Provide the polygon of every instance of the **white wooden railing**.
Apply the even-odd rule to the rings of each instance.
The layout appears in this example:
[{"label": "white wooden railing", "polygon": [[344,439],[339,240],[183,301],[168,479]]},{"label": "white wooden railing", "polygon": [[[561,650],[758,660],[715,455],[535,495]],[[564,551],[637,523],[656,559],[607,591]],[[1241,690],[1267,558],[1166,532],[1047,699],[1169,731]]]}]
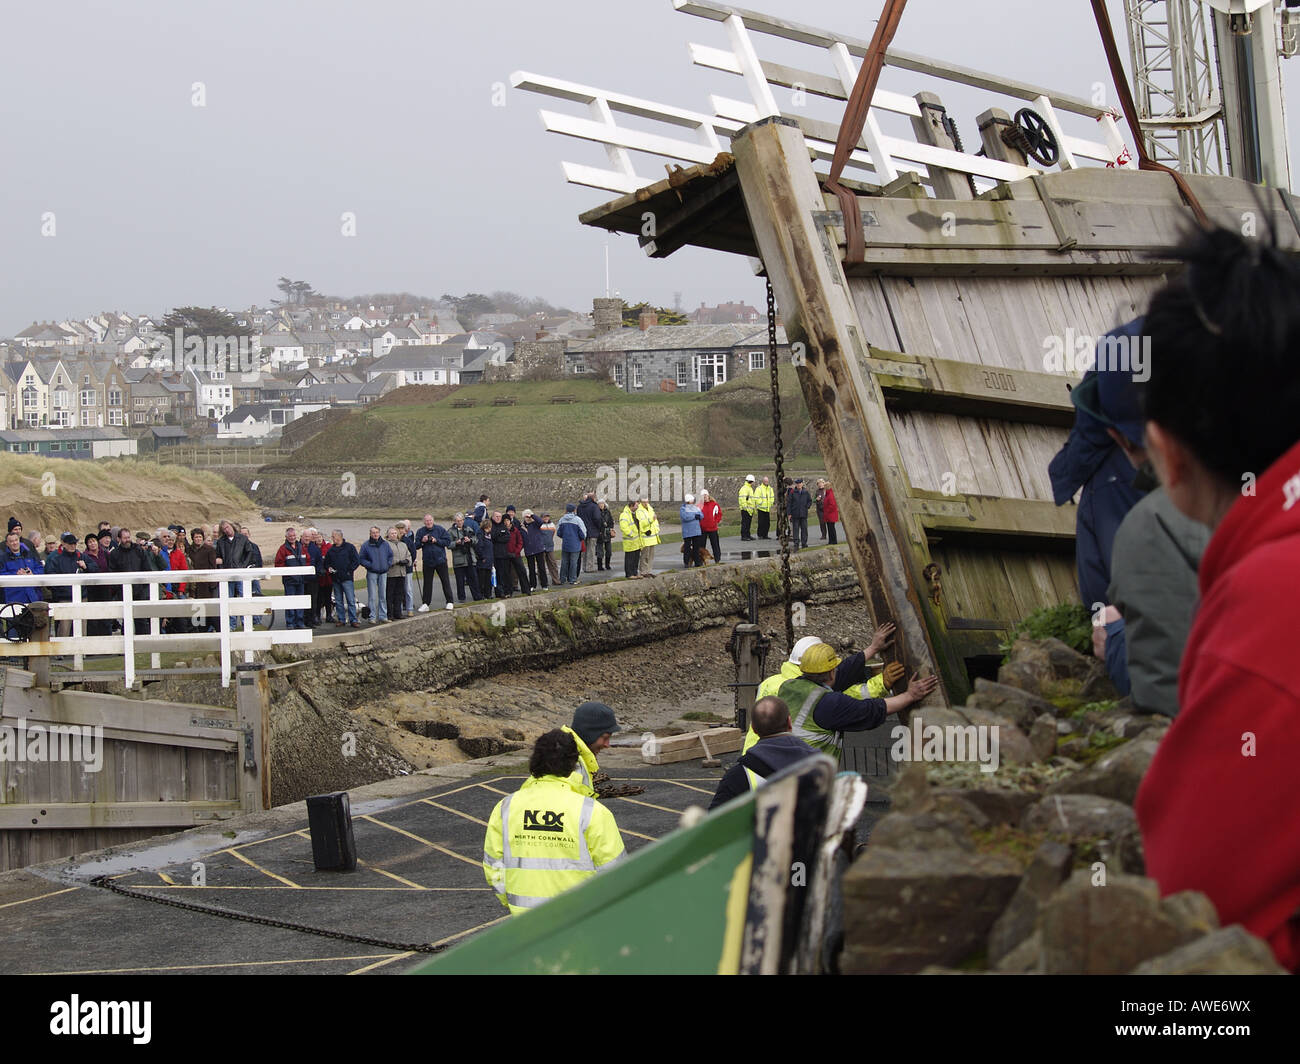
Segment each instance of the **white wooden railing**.
[{"label": "white wooden railing", "polygon": [[[603,145],[612,169],[565,161],[562,170],[570,183],[629,195],[663,177],[637,174],[630,151],[689,164],[708,164],[743,125],[777,115],[798,123],[815,158],[832,159],[839,125],[779,106],[772,85],[827,99],[846,102],[858,75],[858,62],[866,53],[870,42],[725,5],[697,0],[673,0],[678,11],[724,24],[730,49],[690,43],[693,64],[741,77],[750,100],[710,95],[711,113],[694,111],[520,70],[510,76],[514,88],[586,106],[586,117],[542,109],[541,120],[548,131]],[[890,49],[885,65],[1026,102],[1041,115],[1059,143],[1061,169],[1074,169],[1086,160],[1108,166],[1129,166],[1122,135],[1110,110],[1078,98],[997,75]],[[860,142],[848,163],[859,175],[883,186],[909,170],[928,181],[930,166],[969,175],[985,188],[998,181],[1016,181],[1042,170],[884,133],[876,113],[918,118],[921,112],[916,98],[878,88]],[[757,41],[774,38],[809,46],[829,68],[829,74],[760,59]],[[1101,139],[1073,135],[1062,126],[1062,112],[1086,117],[1096,125]],[[620,114],[650,120],[669,128],[652,132],[619,124]]]},{"label": "white wooden railing", "polygon": [[[152,669],[159,669],[161,653],[218,652],[223,687],[230,684],[233,655],[242,653],[244,662],[252,663],[255,653],[276,645],[311,643],[311,629],[254,628],[254,619],[276,611],[312,609],[313,603],[310,595],[252,596],[252,581],[316,575],[313,566],[56,575],[41,574],[0,577],[0,596],[10,587],[71,587],[71,602],[49,602],[49,625],[28,641],[14,642],[0,637],[0,654],[37,659],[71,655],[74,672],[84,678],[95,673],[82,673],[85,655],[123,656],[125,685],[131,689],[136,679],[135,654],[150,653]],[[146,585],[149,597],[136,600],[129,591],[120,600],[88,601],[84,595],[87,587],[131,587]],[[210,598],[164,598],[163,584],[213,584],[215,594]],[[163,632],[160,622],[175,618],[217,623],[219,631]],[[89,621],[116,621],[123,631],[110,635],[86,635]],[[60,638],[54,634],[59,621],[71,621],[71,634]],[[149,633],[135,633],[136,620],[148,620]],[[13,625],[10,618],[0,618],[0,636]],[[242,594],[231,595],[230,583],[239,583]],[[242,626],[231,632],[232,618]]]}]

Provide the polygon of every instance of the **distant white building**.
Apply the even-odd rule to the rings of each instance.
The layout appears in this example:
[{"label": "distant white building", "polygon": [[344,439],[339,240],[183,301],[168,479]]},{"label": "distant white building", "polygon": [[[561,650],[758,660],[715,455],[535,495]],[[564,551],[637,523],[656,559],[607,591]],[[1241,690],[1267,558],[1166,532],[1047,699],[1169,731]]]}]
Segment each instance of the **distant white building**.
[{"label": "distant white building", "polygon": [[275,406],[267,404],[245,404],[235,408],[219,420],[217,432],[218,438],[231,439],[263,439],[279,435],[285,426],[301,416],[296,406]]},{"label": "distant white building", "polygon": [[463,350],[444,350],[442,345],[415,345],[395,348],[387,355],[374,361],[366,370],[366,381],[372,382],[383,376],[392,376],[395,388],[412,384],[429,385],[441,385],[458,384],[460,380],[460,369],[463,362]]}]

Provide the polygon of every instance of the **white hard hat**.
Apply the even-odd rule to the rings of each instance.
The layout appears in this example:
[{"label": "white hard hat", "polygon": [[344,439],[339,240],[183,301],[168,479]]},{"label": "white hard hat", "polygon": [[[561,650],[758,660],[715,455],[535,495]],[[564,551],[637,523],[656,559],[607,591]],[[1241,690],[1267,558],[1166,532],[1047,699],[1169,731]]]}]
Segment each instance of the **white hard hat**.
[{"label": "white hard hat", "polygon": [[819,637],[811,636],[807,636],[799,639],[794,645],[788,659],[790,663],[799,665],[805,652],[813,646],[823,642]]},{"label": "white hard hat", "polygon": [[755,477],[751,474],[746,476],[746,481],[753,482],[755,481]]}]

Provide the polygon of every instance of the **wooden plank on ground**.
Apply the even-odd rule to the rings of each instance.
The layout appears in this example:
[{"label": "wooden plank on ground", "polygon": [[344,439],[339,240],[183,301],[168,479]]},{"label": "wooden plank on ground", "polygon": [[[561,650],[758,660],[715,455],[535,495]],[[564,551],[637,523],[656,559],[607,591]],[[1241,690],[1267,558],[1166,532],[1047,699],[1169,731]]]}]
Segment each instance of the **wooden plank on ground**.
[{"label": "wooden plank on ground", "polygon": [[649,764],[659,765],[697,759],[740,750],[744,739],[744,734],[739,728],[715,728],[655,739],[643,748],[643,760]]}]

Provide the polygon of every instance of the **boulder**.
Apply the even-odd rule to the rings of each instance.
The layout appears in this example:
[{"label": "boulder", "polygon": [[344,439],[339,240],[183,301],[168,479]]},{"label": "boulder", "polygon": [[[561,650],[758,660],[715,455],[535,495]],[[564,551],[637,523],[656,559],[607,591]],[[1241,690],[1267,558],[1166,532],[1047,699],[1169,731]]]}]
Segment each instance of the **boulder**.
[{"label": "boulder", "polygon": [[1135,815],[1131,807],[1117,800],[1089,794],[1052,794],[1043,797],[1027,809],[1021,821],[1022,829],[1033,832],[1040,831],[1063,836],[1073,841],[1096,841],[1099,859],[1132,875],[1144,872],[1144,856]]},{"label": "boulder", "polygon": [[997,972],[1023,974],[1036,971],[1039,961],[1041,949],[1041,939],[1036,931],[1021,942],[995,965]]},{"label": "boulder", "polygon": [[950,795],[959,797],[965,802],[978,808],[991,824],[1018,825],[1027,807],[1037,800],[1035,796],[1026,792],[989,788],[954,789],[936,789],[931,794],[936,801],[945,796]]},{"label": "boulder", "polygon": [[998,673],[998,684],[1020,689],[1037,697],[1045,682],[1051,678],[1045,669],[1030,661],[1012,661],[1001,666]]},{"label": "boulder", "polygon": [[1086,702],[1111,701],[1115,700],[1120,696],[1118,692],[1101,662],[1093,659],[1091,672],[1083,678],[1079,696]]},{"label": "boulder", "polygon": [[1219,922],[1216,908],[1207,896],[1198,891],[1186,890],[1162,898],[1161,905],[1166,914],[1191,935],[1205,935],[1219,929]]},{"label": "boulder", "polygon": [[924,762],[905,762],[899,773],[889,778],[886,788],[890,803],[891,810],[898,812],[919,812],[930,808],[930,788]]},{"label": "boulder", "polygon": [[1030,764],[1038,760],[1033,747],[1028,738],[1008,717],[977,708],[968,708],[963,711],[972,725],[996,728],[998,755],[999,761],[1017,764]]},{"label": "boulder", "polygon": [[1277,962],[1271,949],[1265,941],[1249,933],[1239,925],[1232,925],[1189,942],[1161,955],[1145,960],[1132,970],[1133,975],[1250,975],[1262,974],[1283,975],[1289,974]]},{"label": "boulder", "polygon": [[1087,769],[1054,784],[1047,789],[1047,794],[1089,794],[1111,799],[1131,805],[1135,800],[1141,780],[1158,747],[1155,741],[1143,739],[1128,742],[1109,752]]},{"label": "boulder", "polygon": [[502,737],[507,740],[518,742],[525,742],[525,736],[523,732],[513,728],[502,728]]},{"label": "boulder", "polygon": [[1032,859],[1007,907],[994,923],[990,931],[988,944],[988,961],[993,967],[1034,932],[1040,909],[1063,882],[1069,878],[1073,866],[1074,852],[1071,846],[1047,840],[1039,846]]},{"label": "boulder", "polygon": [[940,794],[932,794],[932,808],[935,816],[946,822],[959,826],[966,831],[987,829],[991,824],[991,819],[961,791],[947,790]]},{"label": "boulder", "polygon": [[1044,974],[1122,974],[1130,971],[1144,961],[1167,953],[1195,938],[1161,908],[1158,887],[1154,880],[1124,875],[1108,875],[1105,886],[1094,886],[1089,871],[1076,872],[1043,906],[1038,928],[1042,940],[1041,963]]},{"label": "boulder", "polygon": [[844,949],[840,969],[847,974],[884,973],[914,973],[931,964],[953,966],[983,949],[989,930],[1020,883],[1021,869],[1017,862],[1001,854],[982,854],[955,848],[918,851],[871,846],[843,877]]},{"label": "boulder", "polygon": [[974,851],[974,844],[963,823],[928,812],[891,812],[879,820],[871,830],[868,846],[915,851],[946,850],[956,849]]},{"label": "boulder", "polygon": [[1057,737],[1057,722],[1054,717],[1049,714],[1043,714],[1034,721],[1029,731],[1028,738],[1037,760],[1045,761],[1051,758],[1056,753]]},{"label": "boulder", "polygon": [[1024,731],[1028,731],[1039,715],[1056,713],[1056,709],[1052,704],[1030,692],[1014,686],[976,678],[974,692],[968,697],[967,705],[1006,716]]}]

